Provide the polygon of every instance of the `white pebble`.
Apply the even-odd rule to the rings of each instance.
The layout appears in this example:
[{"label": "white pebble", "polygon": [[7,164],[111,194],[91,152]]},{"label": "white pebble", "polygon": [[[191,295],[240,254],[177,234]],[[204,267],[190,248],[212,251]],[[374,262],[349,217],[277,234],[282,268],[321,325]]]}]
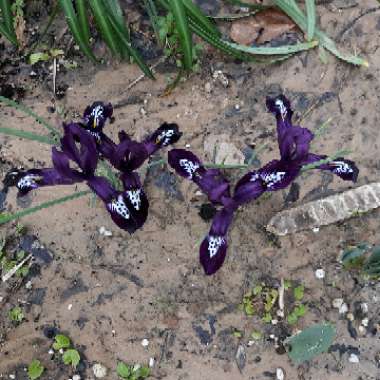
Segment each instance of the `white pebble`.
[{"label": "white pebble", "polygon": [[208,81],[205,85],[205,89],[206,93],[211,93],[212,89],[211,83],[209,82]]},{"label": "white pebble", "polygon": [[25,285],[26,290],[27,289],[31,289],[32,287],[32,281],[28,281]]},{"label": "white pebble", "polygon": [[70,311],[72,309],[73,305],[71,304],[68,305],[68,310]]},{"label": "white pebble", "polygon": [[344,302],[343,298],[337,298],[333,300],[332,304],[334,308],[339,309],[340,309],[340,308]]},{"label": "white pebble", "polygon": [[106,237],[110,237],[112,236],[112,232],[108,230],[103,226],[101,226],[99,230],[100,235],[102,235]]},{"label": "white pebble", "polygon": [[361,306],[360,304],[362,312],[366,314],[367,312],[368,314],[368,304],[366,303],[361,303]]},{"label": "white pebble", "polygon": [[4,299],[4,297],[2,296],[0,296],[0,301],[1,303]]},{"label": "white pebble", "polygon": [[352,353],[349,358],[349,362],[352,363],[359,363],[359,357],[355,354]]},{"label": "white pebble", "polygon": [[141,343],[143,347],[147,347],[149,344],[149,340],[145,338],[146,339],[143,339]]},{"label": "white pebble", "polygon": [[361,324],[365,327],[368,327],[369,323],[369,319],[368,318],[364,318],[361,323],[363,323]]},{"label": "white pebble", "polygon": [[149,360],[149,367],[152,368],[153,367],[155,363],[155,360],[152,356]]},{"label": "white pebble", "polygon": [[80,375],[77,374],[73,376],[72,379],[73,380],[81,380],[81,379]]},{"label": "white pebble", "polygon": [[323,279],[325,277],[325,273],[324,269],[320,268],[315,271],[315,275],[317,279]]},{"label": "white pebble", "polygon": [[366,331],[366,328],[364,326],[360,325],[358,328],[358,330],[361,335],[365,335]]},{"label": "white pebble", "polygon": [[283,369],[281,368],[277,368],[276,371],[276,380],[284,380],[285,378],[285,373]]},{"label": "white pebble", "polygon": [[273,325],[277,325],[278,324],[278,320],[277,319],[273,319],[272,321],[271,319],[271,324]]},{"label": "white pebble", "polygon": [[348,305],[345,303],[344,303],[340,306],[339,310],[339,314],[346,314],[348,311]]},{"label": "white pebble", "polygon": [[16,379],[15,375],[14,374],[10,374],[9,377],[11,379]]},{"label": "white pebble", "polygon": [[48,352],[49,355],[53,355],[54,354],[54,350],[52,349],[51,348]]},{"label": "white pebble", "polygon": [[94,364],[92,369],[93,369],[94,376],[97,378],[104,378],[107,374],[107,368],[102,365],[103,364],[97,363],[95,364]]},{"label": "white pebble", "polygon": [[255,341],[253,340],[249,340],[247,344],[248,347],[252,347],[250,346],[254,345]]},{"label": "white pebble", "polygon": [[186,144],[185,146],[186,148],[190,148],[192,146],[190,144]]},{"label": "white pebble", "polygon": [[64,352],[63,348],[60,348],[59,351],[60,354],[64,354]]}]

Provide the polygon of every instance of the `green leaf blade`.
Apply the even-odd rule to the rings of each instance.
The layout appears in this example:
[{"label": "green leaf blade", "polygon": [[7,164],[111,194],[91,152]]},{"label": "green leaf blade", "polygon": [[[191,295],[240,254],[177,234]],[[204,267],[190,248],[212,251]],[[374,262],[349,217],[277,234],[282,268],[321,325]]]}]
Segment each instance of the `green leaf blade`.
[{"label": "green leaf blade", "polygon": [[307,23],[307,40],[309,41],[313,40],[315,31],[316,21],[316,9],[315,0],[306,0]]},{"label": "green leaf blade", "polygon": [[184,68],[187,70],[192,70],[193,60],[192,37],[191,35],[186,13],[185,7],[182,0],[169,0],[170,8],[173,14],[176,26],[178,33],[183,55]]},{"label": "green leaf blade", "polygon": [[12,128],[2,127],[0,127],[0,134],[4,134],[9,136],[18,137],[41,143],[50,145],[54,145],[55,141],[51,138],[50,137],[37,134],[30,132],[25,131]]}]

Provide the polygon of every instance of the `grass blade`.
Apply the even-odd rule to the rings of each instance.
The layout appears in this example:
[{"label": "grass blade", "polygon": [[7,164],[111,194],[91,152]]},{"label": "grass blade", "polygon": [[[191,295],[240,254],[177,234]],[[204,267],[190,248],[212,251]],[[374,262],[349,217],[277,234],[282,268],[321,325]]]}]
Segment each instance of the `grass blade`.
[{"label": "grass blade", "polygon": [[210,33],[215,35],[216,36],[220,37],[221,35],[220,31],[217,28],[202,11],[198,6],[194,4],[192,0],[182,0],[184,5],[186,9],[187,14],[191,16],[195,22],[199,22],[197,23],[205,30]]},{"label": "grass blade", "polygon": [[29,116],[33,118],[39,123],[43,126],[57,138],[61,136],[60,135],[58,131],[51,125],[45,119],[38,115],[28,107],[5,97],[1,96],[0,97],[0,103],[3,103],[20,111]]},{"label": "grass blade", "polygon": [[105,8],[102,0],[89,0],[90,5],[94,16],[97,27],[102,37],[111,51],[113,55],[122,55],[121,51],[119,48],[118,43],[112,31],[112,29],[108,21],[107,16],[110,12],[107,12]]},{"label": "grass blade", "polygon": [[157,43],[161,45],[160,36],[159,31],[160,29],[158,21],[158,11],[156,6],[153,0],[143,0],[144,6],[147,13],[150,19]]},{"label": "grass blade", "polygon": [[10,34],[14,34],[13,15],[11,9],[11,5],[10,0],[0,0],[0,7],[2,18],[2,23]]},{"label": "grass blade", "polygon": [[270,6],[263,5],[257,4],[252,4],[246,3],[242,1],[238,0],[227,0],[227,2],[233,5],[239,6],[240,7],[247,8],[255,10],[262,10],[270,8]]},{"label": "grass blade", "polygon": [[306,0],[306,4],[307,22],[307,40],[310,41],[314,38],[315,29],[316,21],[316,11],[315,0]]},{"label": "grass blade", "polygon": [[78,198],[91,193],[88,189],[87,191],[76,192],[76,193],[60,198],[51,201],[45,202],[37,206],[33,207],[17,212],[13,214],[0,214],[0,225],[14,220],[19,219],[27,215],[29,215],[41,210],[47,208]]},{"label": "grass blade", "polygon": [[10,136],[18,137],[42,143],[51,145],[55,145],[55,141],[51,138],[47,136],[39,135],[32,132],[25,131],[17,129],[4,127],[0,127],[0,133],[3,134]]},{"label": "grass blade", "polygon": [[278,47],[251,47],[238,44],[230,42],[224,41],[224,43],[230,46],[235,49],[249,54],[258,55],[279,55],[295,53],[301,51],[307,50],[315,47],[318,45],[318,41],[314,41],[303,43],[298,43],[293,45],[289,45]]},{"label": "grass blade", "polygon": [[76,0],[76,7],[78,14],[79,27],[80,27],[83,37],[88,44],[90,43],[90,36],[91,38],[90,32],[90,28],[88,19],[87,8],[87,4],[86,0]]},{"label": "grass blade", "polygon": [[179,40],[182,48],[184,68],[187,70],[191,70],[193,65],[192,37],[190,31],[187,18],[186,13],[185,7],[182,0],[169,0],[170,9],[173,14],[177,31],[179,35]]},{"label": "grass blade", "polygon": [[116,33],[118,37],[122,42],[125,47],[128,51],[128,52],[133,58],[137,64],[146,76],[152,79],[155,79],[153,74],[149,67],[147,66],[140,56],[136,49],[133,48],[131,44],[126,38],[119,26],[115,21],[110,15],[108,15],[108,19],[113,29]]},{"label": "grass blade", "polygon": [[[349,63],[356,65],[360,65],[368,67],[368,62],[360,57],[349,55],[345,55],[339,52],[336,46],[334,41],[331,39],[324,33],[317,28],[315,28],[315,37],[320,43],[320,45],[333,54],[338,58]],[[307,19],[302,11],[294,0],[275,0],[275,5],[279,8],[285,13],[306,33],[307,31]]]},{"label": "grass blade", "polygon": [[92,51],[88,41],[82,31],[80,27],[80,22],[76,14],[71,0],[59,0],[62,8],[65,14],[66,20],[69,27],[73,35],[76,42],[79,46],[83,53],[92,61],[96,62],[96,59]]},{"label": "grass blade", "polygon": [[17,39],[13,33],[8,30],[4,24],[0,23],[0,35],[2,35],[10,41],[13,45],[18,46],[18,42]]}]

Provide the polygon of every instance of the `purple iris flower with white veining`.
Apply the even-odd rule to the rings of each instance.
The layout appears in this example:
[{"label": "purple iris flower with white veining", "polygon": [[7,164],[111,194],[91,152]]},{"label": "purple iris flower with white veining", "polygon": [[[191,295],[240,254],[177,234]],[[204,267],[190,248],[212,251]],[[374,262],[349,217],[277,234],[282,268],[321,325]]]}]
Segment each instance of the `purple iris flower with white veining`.
[{"label": "purple iris flower with white veining", "polygon": [[[122,130],[119,134],[119,145],[112,141],[103,131],[107,120],[112,117],[113,109],[111,104],[105,104],[101,102],[95,102],[85,110],[82,122],[64,125],[64,135],[61,140],[61,152],[53,147],[52,154],[53,168],[24,170],[12,169],[6,176],[4,180],[4,189],[15,185],[19,191],[18,196],[26,195],[30,191],[39,187],[84,182],[102,199],[113,220],[119,227],[132,233],[143,226],[148,216],[149,203],[136,170],[153,154],[159,149],[173,143],[177,142],[181,136],[177,125],[165,123],[141,143],[134,141]],[[99,158],[108,160],[120,173],[120,178],[124,191],[118,191],[105,178],[95,175]],[[74,169],[70,163],[79,169]]]},{"label": "purple iris flower with white veining", "polygon": [[[276,98],[267,98],[267,106],[269,111],[276,115],[277,123],[278,142],[280,151],[280,160],[273,160],[260,169],[248,173],[241,178],[236,185],[232,197],[230,193],[229,183],[218,169],[206,169],[200,160],[191,152],[180,149],[174,149],[169,152],[169,163],[176,171],[180,175],[195,182],[215,205],[222,206],[215,216],[208,234],[201,244],[200,249],[200,261],[207,275],[214,274],[224,263],[227,251],[227,234],[229,226],[232,222],[234,213],[240,206],[257,198],[267,191],[274,191],[286,188],[300,173],[304,165],[316,163],[327,158],[327,156],[309,153],[310,143],[314,136],[309,130],[292,124],[292,111],[289,100],[282,95]],[[329,171],[337,175],[344,180],[356,181],[359,171],[354,162],[343,158],[338,158],[315,168]]]}]

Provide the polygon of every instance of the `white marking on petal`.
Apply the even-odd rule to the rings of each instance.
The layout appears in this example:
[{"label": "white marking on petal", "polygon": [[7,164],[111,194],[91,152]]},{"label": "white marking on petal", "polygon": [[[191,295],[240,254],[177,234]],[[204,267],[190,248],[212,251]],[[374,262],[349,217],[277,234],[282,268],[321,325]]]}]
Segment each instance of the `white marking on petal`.
[{"label": "white marking on petal", "polygon": [[165,130],[163,131],[157,136],[156,143],[161,143],[162,141],[162,145],[165,146],[169,145],[171,141],[171,137],[175,134],[175,131],[171,129],[169,130]]},{"label": "white marking on petal", "polygon": [[138,211],[140,210],[141,204],[141,189],[136,189],[138,190],[133,190],[127,191],[127,193],[128,197],[134,208]]},{"label": "white marking on petal", "polygon": [[92,110],[91,114],[94,118],[94,127],[97,127],[98,125],[99,119],[104,117],[103,112],[104,111],[103,106],[99,105]]},{"label": "white marking on petal", "polygon": [[267,187],[271,187],[277,183],[281,181],[282,181],[286,174],[286,172],[276,172],[272,173],[262,173],[261,177],[264,182],[266,183]]},{"label": "white marking on petal", "polygon": [[254,182],[261,177],[260,176],[258,173],[254,173],[254,175],[253,173],[250,179],[251,182]]},{"label": "white marking on petal", "polygon": [[127,219],[127,221],[130,217],[130,213],[128,208],[124,201],[124,199],[122,195],[119,195],[117,199],[113,199],[111,203],[108,206],[111,212],[115,212],[125,219]]},{"label": "white marking on petal", "polygon": [[200,167],[199,164],[193,162],[187,159],[183,159],[179,160],[179,162],[180,166],[188,173],[188,178],[191,179],[193,178],[193,175],[198,168]]},{"label": "white marking on petal", "polygon": [[283,121],[284,120],[287,114],[287,109],[282,100],[278,99],[277,99],[275,103],[275,104],[280,111]]},{"label": "white marking on petal", "polygon": [[330,163],[335,167],[333,170],[334,173],[340,174],[353,173],[353,169],[345,162],[341,161],[334,161]]},{"label": "white marking on petal", "polygon": [[225,239],[221,236],[209,236],[208,239],[208,250],[210,258],[214,257],[217,253],[220,247],[225,243]]},{"label": "white marking on petal", "polygon": [[19,189],[32,188],[37,188],[38,186],[39,185],[35,182],[38,180],[41,180],[42,178],[41,176],[37,175],[30,174],[23,177],[18,181],[17,186]]}]

